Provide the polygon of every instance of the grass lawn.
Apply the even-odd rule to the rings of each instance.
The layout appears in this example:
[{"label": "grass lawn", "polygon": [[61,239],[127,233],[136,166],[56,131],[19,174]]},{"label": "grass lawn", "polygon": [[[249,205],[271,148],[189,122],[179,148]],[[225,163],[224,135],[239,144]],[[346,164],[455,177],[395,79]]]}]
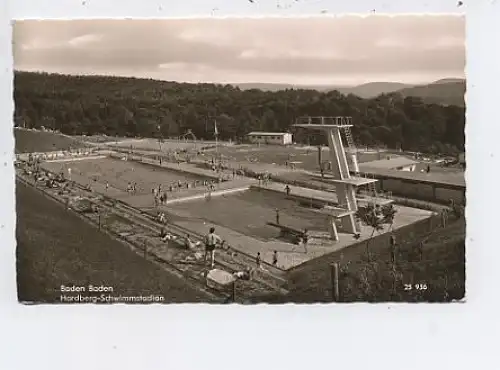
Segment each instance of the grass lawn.
[{"label": "grass lawn", "polygon": [[15,141],[15,153],[40,152],[47,152],[61,150],[67,150],[70,148],[81,148],[85,145],[74,139],[56,133],[21,129],[14,129]]},{"label": "grass lawn", "polygon": [[82,220],[74,214],[65,210],[63,206],[43,196],[37,191],[18,182],[16,191],[17,203],[17,270],[18,300],[23,301],[46,303],[58,302],[60,294],[59,289],[61,285],[84,285],[88,284],[112,286],[116,295],[163,295],[166,302],[205,302],[209,300],[205,294],[190,286],[182,279],[172,275],[153,263],[145,260],[121,243],[110,238]]}]

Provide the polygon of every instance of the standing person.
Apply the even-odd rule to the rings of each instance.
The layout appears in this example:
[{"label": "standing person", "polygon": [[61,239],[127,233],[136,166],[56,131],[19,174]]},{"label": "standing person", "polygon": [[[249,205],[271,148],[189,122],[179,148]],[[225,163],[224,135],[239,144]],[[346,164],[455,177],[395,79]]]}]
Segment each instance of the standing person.
[{"label": "standing person", "polygon": [[291,191],[290,187],[288,186],[290,185],[286,185],[285,188],[286,195],[289,196]]},{"label": "standing person", "polygon": [[209,254],[210,256],[210,260],[211,268],[215,267],[214,266],[215,258],[215,251],[216,245],[221,243],[222,239],[216,234],[215,233],[215,228],[211,227],[208,234],[206,235],[205,240],[205,254],[204,259],[205,263]]},{"label": "standing person", "polygon": [[307,253],[307,246],[309,237],[308,234],[308,229],[306,229],[308,228],[304,229],[304,232],[302,238],[304,248],[306,253]]},{"label": "standing person", "polygon": [[278,260],[278,254],[276,250],[275,250],[273,254],[273,260],[272,262],[273,266],[277,266]]},{"label": "standing person", "polygon": [[430,165],[427,165],[426,172],[429,173],[430,171]]},{"label": "standing person", "polygon": [[106,190],[107,192],[109,188],[109,184],[107,181],[105,185]]},{"label": "standing person", "polygon": [[261,256],[260,252],[258,252],[256,258],[256,264],[258,268],[261,268]]},{"label": "standing person", "polygon": [[278,224],[279,226],[280,222],[280,211],[277,207],[275,211],[276,213],[276,224]]}]

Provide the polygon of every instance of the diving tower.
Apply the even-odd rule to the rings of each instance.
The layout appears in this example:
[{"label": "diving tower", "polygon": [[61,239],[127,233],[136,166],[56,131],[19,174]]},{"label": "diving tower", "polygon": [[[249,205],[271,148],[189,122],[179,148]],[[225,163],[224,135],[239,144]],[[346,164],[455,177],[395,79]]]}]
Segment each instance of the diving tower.
[{"label": "diving tower", "polygon": [[[324,207],[321,211],[329,216],[330,233],[333,239],[338,240],[338,236],[336,228],[336,221],[338,220],[342,226],[344,232],[356,234],[360,232],[360,228],[356,221],[355,214],[358,209],[358,201],[356,195],[357,188],[361,186],[367,186],[372,199],[377,203],[376,187],[375,183],[379,180],[359,176],[359,171],[356,148],[351,133],[352,121],[352,117],[342,116],[327,117],[323,116],[316,117],[310,116],[298,118],[293,126],[308,129],[324,131],[327,135],[329,148],[331,169],[333,178],[329,180],[335,186],[338,199],[338,206],[334,207]],[[353,176],[351,176],[349,166],[347,160],[347,154],[351,159]],[[344,134],[348,148],[348,155],[346,152],[342,138],[342,133]],[[386,199],[383,203],[388,203]]]}]

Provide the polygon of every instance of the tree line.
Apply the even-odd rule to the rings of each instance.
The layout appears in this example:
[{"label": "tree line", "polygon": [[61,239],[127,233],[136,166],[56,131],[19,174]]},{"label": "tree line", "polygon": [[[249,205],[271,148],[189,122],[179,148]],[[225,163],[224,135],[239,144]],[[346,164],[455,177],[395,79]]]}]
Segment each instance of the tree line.
[{"label": "tree line", "polygon": [[216,122],[220,140],[243,140],[250,131],[294,132],[296,141],[313,145],[326,143],[322,134],[299,129],[292,126],[296,118],[302,116],[352,116],[354,125],[352,132],[357,145],[379,146],[432,153],[455,154],[464,150],[465,108],[457,106],[445,106],[425,103],[419,97],[405,97],[397,93],[384,94],[372,99],[363,99],[352,94],[344,95],[337,91],[321,92],[313,90],[289,89],[280,91],[242,90],[236,86],[204,83],[193,84],[133,78],[101,76],[74,76],[46,73],[14,72],[15,125],[33,128],[47,127],[69,135],[86,135],[103,134],[114,136],[166,138],[179,136],[190,129],[198,139],[214,139],[214,122]]}]

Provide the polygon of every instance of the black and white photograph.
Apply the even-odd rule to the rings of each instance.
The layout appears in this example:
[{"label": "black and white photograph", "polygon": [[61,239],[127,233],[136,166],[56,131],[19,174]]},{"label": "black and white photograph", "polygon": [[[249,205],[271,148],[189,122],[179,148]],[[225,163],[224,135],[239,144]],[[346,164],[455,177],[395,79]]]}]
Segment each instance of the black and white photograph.
[{"label": "black and white photograph", "polygon": [[28,20],[13,21],[15,174],[16,178],[16,260],[18,301],[24,304],[159,304],[182,303],[249,304],[392,302],[465,302],[466,184],[465,124],[466,78],[465,17],[461,15],[373,15],[243,18]]}]

